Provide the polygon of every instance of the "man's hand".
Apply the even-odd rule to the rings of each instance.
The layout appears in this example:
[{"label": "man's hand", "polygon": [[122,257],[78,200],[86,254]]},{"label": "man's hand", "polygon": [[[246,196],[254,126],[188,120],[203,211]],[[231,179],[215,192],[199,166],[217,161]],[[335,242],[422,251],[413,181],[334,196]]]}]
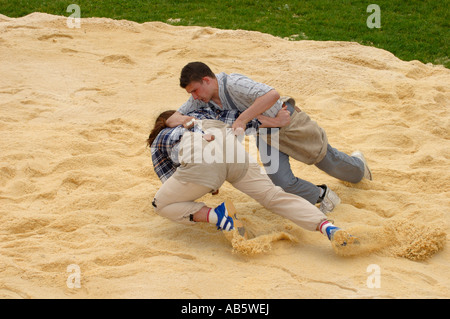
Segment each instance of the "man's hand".
[{"label": "man's hand", "polygon": [[245,133],[246,123],[239,119],[239,116],[233,124],[232,127],[233,131],[236,136],[242,135]]},{"label": "man's hand", "polygon": [[184,116],[184,118],[182,124],[184,128],[188,129],[192,128],[195,124],[195,118],[190,116]]},{"label": "man's hand", "polygon": [[208,134],[204,134],[202,135],[203,139],[204,139],[209,142],[213,141],[215,140],[215,136],[211,134],[207,133]]},{"label": "man's hand", "polygon": [[246,110],[240,114],[236,121],[233,123],[232,127],[235,134],[242,132],[241,134],[245,133],[246,124],[253,119],[256,118],[267,110],[275,104],[280,97],[279,93],[273,89],[265,94],[255,99],[254,103]]},{"label": "man's hand", "polygon": [[289,111],[287,110],[287,106],[284,105],[280,111],[278,112],[276,117],[275,117],[279,122],[279,127],[283,127],[289,125],[290,123],[290,119],[291,115]]},{"label": "man's hand", "polygon": [[262,115],[260,115],[256,118],[261,122],[260,128],[280,128],[284,126],[286,126],[290,124],[290,113],[287,109],[287,106],[284,106],[277,114],[277,116],[273,118]]},{"label": "man's hand", "polygon": [[166,121],[166,125],[169,127],[175,127],[181,125],[182,125],[186,128],[189,128],[193,126],[193,124],[192,122],[189,126],[188,124],[192,119],[196,119],[193,117],[184,115],[176,111],[174,114],[169,117]]}]

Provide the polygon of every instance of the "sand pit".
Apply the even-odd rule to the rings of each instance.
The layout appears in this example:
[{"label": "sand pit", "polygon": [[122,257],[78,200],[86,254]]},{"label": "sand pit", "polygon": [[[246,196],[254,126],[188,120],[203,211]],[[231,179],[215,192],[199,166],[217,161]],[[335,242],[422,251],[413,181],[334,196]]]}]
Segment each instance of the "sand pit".
[{"label": "sand pit", "polygon": [[[19,19],[0,17],[0,298],[450,298],[450,254],[447,243],[450,206],[450,114],[450,71],[441,66],[426,65],[417,61],[405,62],[386,51],[353,43],[305,41],[294,42],[255,32],[218,30],[213,28],[177,27],[155,22],[142,24],[106,19],[82,19],[80,28],[69,28],[64,17],[35,13]],[[352,185],[329,177],[314,167],[292,161],[294,172],[311,182],[330,185],[341,197],[342,203],[330,216],[336,224],[350,230],[361,238],[362,244],[357,250],[335,252],[323,235],[306,231],[270,212],[226,184],[217,196],[207,195],[201,200],[213,205],[228,199],[233,200],[241,218],[257,237],[246,243],[235,239],[232,244],[210,224],[187,228],[155,215],[150,201],[161,184],[153,170],[145,140],[156,115],[164,110],[177,108],[189,97],[178,85],[179,70],[187,63],[196,60],[206,62],[216,72],[241,73],[273,86],[282,94],[294,96],[301,107],[327,131],[331,145],[349,153],[357,149],[364,151],[375,179]],[[374,269],[379,269],[377,285],[370,284]]]}]

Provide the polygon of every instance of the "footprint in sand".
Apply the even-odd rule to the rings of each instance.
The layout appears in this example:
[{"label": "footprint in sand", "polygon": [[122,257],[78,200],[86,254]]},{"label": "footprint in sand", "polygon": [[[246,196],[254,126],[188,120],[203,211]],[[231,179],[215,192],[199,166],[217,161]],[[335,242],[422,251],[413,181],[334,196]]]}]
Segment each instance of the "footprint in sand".
[{"label": "footprint in sand", "polygon": [[76,90],[70,95],[72,99],[87,99],[96,103],[99,103],[98,97],[99,98],[116,95],[117,93],[118,92],[106,90],[94,87],[84,87]]},{"label": "footprint in sand", "polygon": [[33,26],[21,25],[15,25],[13,26],[8,26],[5,28],[10,29],[23,29],[21,28],[26,29],[41,29],[38,27]]},{"label": "footprint in sand", "polygon": [[51,40],[56,41],[57,38],[63,38],[72,39],[74,38],[70,35],[66,34],[59,34],[55,33],[55,34],[44,35],[39,37],[38,40],[42,41]]},{"label": "footprint in sand", "polygon": [[101,62],[112,65],[133,65],[137,63],[131,59],[128,55],[123,55],[117,54],[119,55],[109,55],[100,60],[102,61]]}]

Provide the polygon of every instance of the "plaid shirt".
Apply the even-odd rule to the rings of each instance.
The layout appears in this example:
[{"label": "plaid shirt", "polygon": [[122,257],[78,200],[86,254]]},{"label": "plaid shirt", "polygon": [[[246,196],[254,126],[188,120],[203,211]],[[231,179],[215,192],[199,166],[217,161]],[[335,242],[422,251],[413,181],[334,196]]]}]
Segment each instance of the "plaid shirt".
[{"label": "plaid shirt", "polygon": [[[182,136],[187,130],[181,125],[176,127],[163,129],[154,140],[151,146],[151,150],[152,160],[155,172],[163,184],[173,174],[179,165],[179,163],[175,163],[172,158],[172,150],[180,140]],[[231,126],[241,113],[236,110],[218,110],[207,107],[202,107],[202,108],[189,112],[188,115],[201,120],[206,119],[219,120]],[[247,123],[246,132],[254,131],[258,130],[260,123],[257,119],[255,119]],[[196,125],[189,131],[203,133]]]}]

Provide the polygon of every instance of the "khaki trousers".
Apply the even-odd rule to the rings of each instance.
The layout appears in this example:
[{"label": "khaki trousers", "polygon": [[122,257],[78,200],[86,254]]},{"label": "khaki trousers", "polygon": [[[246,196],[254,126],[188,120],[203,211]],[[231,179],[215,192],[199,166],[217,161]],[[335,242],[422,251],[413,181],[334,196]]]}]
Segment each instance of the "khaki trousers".
[{"label": "khaki trousers", "polygon": [[[264,173],[262,173],[259,165],[255,163],[250,163],[247,173],[239,181],[232,183],[232,186],[251,197],[266,208],[272,212],[288,219],[306,230],[315,231],[319,223],[327,218],[318,208],[299,196],[284,192],[281,187],[275,186],[268,176]],[[175,222],[190,225],[194,224],[189,218],[190,214],[194,214],[202,208],[206,204],[194,201],[211,191],[208,187],[180,180],[172,176],[162,186],[155,195],[155,209],[158,214]]]}]

